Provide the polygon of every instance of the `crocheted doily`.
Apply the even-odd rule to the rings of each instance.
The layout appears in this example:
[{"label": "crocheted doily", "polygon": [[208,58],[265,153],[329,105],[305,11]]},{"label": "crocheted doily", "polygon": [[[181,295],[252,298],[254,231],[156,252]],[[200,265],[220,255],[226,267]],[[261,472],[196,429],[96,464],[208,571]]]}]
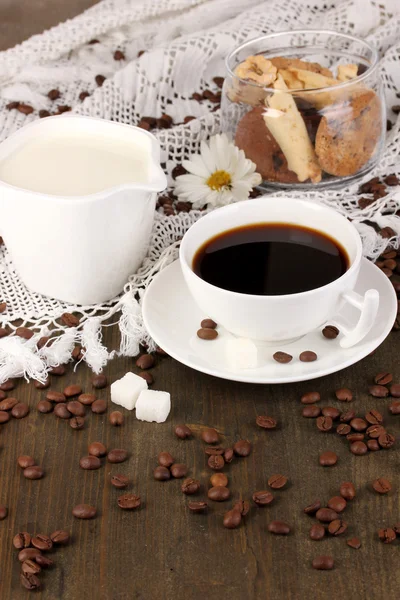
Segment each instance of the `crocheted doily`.
[{"label": "crocheted doily", "polygon": [[[368,178],[375,175],[400,174],[400,119],[390,108],[400,103],[395,93],[400,89],[400,6],[397,0],[339,0],[326,3],[322,0],[269,0],[261,3],[256,0],[104,0],[79,16],[0,54],[0,141],[20,127],[37,118],[39,110],[54,110],[59,105],[68,105],[77,113],[134,124],[144,115],[159,117],[166,112],[179,124],[189,115],[196,117],[188,123],[154,132],[161,144],[163,165],[170,179],[173,167],[199,150],[200,141],[219,131],[219,112],[210,101],[198,102],[190,97],[207,89],[217,91],[213,78],[225,75],[224,59],[231,49],[246,40],[272,32],[304,28],[324,28],[352,34],[367,39],[379,50],[389,118],[392,122],[381,163]],[[143,326],[140,310],[140,298],[156,273],[176,258],[179,240],[191,224],[204,213],[193,211],[166,216],[161,206],[156,216],[150,251],[139,272],[131,276],[121,296],[102,306],[72,306],[34,293],[26,289],[15,271],[6,246],[0,246],[0,301],[7,303],[7,311],[1,315],[0,325],[15,330],[15,321],[31,327],[36,333],[29,341],[12,334],[0,340],[0,382],[10,377],[23,375],[43,380],[48,368],[69,361],[75,344],[80,343],[85,349],[84,360],[98,373],[112,355],[102,344],[101,328],[104,321],[117,321],[122,333],[121,355],[137,355],[140,341],[154,347]],[[400,233],[400,219],[396,214],[400,207],[400,193],[395,189],[363,210],[359,207],[358,183],[345,189],[294,193],[299,196],[325,203],[351,218],[362,236],[365,256],[375,259],[389,243],[397,247]],[[65,328],[58,319],[64,312],[77,312],[80,318],[79,327]],[[35,111],[28,115],[5,108],[11,100],[33,105]],[[36,341],[50,330],[59,335],[52,345],[37,350]],[[377,230],[389,226],[398,234],[390,239],[381,237]],[[55,102],[48,99],[47,92],[57,88],[62,96]],[[100,88],[96,83],[95,78],[99,73],[107,78]],[[114,58],[115,50],[120,50],[125,58],[119,61]],[[91,94],[82,101],[79,97],[84,90]]]}]

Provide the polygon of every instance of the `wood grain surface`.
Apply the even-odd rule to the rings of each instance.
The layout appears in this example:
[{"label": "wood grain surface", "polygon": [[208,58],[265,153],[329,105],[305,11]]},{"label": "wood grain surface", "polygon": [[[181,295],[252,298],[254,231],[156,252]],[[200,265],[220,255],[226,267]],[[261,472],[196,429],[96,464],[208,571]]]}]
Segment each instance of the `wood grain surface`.
[{"label": "wood grain surface", "polygon": [[[0,599],[17,600],[32,597],[20,587],[17,551],[12,548],[12,538],[17,531],[45,532],[65,527],[73,535],[71,544],[49,553],[56,566],[41,575],[44,589],[33,597],[49,600],[224,600],[328,600],[347,597],[364,600],[393,599],[400,597],[399,540],[389,545],[380,543],[376,530],[400,522],[399,446],[358,458],[350,453],[346,441],[334,434],[323,434],[316,430],[315,420],[301,418],[300,395],[316,389],[322,395],[321,405],[335,406],[342,410],[352,407],[360,416],[375,406],[383,413],[388,430],[400,434],[400,417],[389,416],[388,399],[378,400],[368,396],[368,387],[377,371],[389,370],[400,383],[400,333],[392,333],[375,354],[344,371],[312,382],[279,386],[257,386],[224,381],[194,371],[169,358],[157,358],[154,388],[171,392],[172,411],[166,424],[141,423],[127,410],[123,427],[111,427],[106,415],[88,415],[83,431],[75,431],[53,414],[37,414],[36,403],[46,394],[21,380],[11,395],[30,404],[31,414],[21,421],[13,420],[0,426],[0,503],[9,506],[9,517],[0,522]],[[217,427],[225,446],[245,437],[254,444],[250,457],[235,460],[226,468],[233,499],[221,504],[211,502],[208,515],[191,515],[186,506],[188,498],[180,492],[181,481],[155,482],[152,477],[158,452],[168,449],[178,462],[187,463],[191,476],[201,479],[202,489],[197,498],[205,498],[210,474],[199,433],[204,426]],[[94,3],[84,0],[0,1],[1,43],[4,48]],[[342,515],[349,525],[348,533],[338,538],[327,537],[321,542],[312,542],[307,534],[314,519],[303,514],[303,507],[318,497],[324,504],[338,492],[341,481],[354,481],[358,495]],[[249,500],[254,491],[267,488],[268,477],[277,472],[288,476],[290,481],[286,489],[275,491],[275,502],[266,508],[253,507],[238,530],[226,530],[222,525],[223,514],[239,496]],[[131,457],[121,465],[104,464],[98,471],[82,471],[78,463],[92,441],[102,441],[110,448],[127,448]],[[143,505],[139,511],[122,511],[116,504],[121,492],[109,485],[111,473],[126,473],[132,482],[128,490],[141,494]],[[85,391],[92,392],[90,371],[81,364],[74,373],[71,365],[66,376],[52,379],[52,389],[61,391],[68,383],[80,383]],[[16,461],[20,454],[30,454],[45,468],[45,477],[35,482],[24,479]],[[130,371],[138,372],[133,359],[116,359],[105,368],[110,382]],[[70,514],[74,505],[85,502],[97,506],[99,516],[91,521],[78,521]],[[328,553],[335,557],[335,570],[320,573],[310,568],[313,557]],[[271,536],[266,527],[272,519],[286,520],[293,531],[288,537]],[[268,432],[255,427],[255,416],[268,413],[279,421],[279,430]],[[393,490],[382,497],[371,490],[370,483],[380,475],[392,480]],[[179,441],[172,432],[177,423],[188,423],[196,433],[193,440]],[[323,450],[334,450],[339,456],[338,464],[330,469],[319,466],[318,457]],[[356,396],[351,405],[335,401],[333,391],[343,385],[352,389]],[[118,347],[118,334],[112,327],[104,333],[108,347]],[[359,536],[363,546],[357,551],[346,546],[346,538]],[[109,388],[98,392],[98,398],[109,399]]]}]

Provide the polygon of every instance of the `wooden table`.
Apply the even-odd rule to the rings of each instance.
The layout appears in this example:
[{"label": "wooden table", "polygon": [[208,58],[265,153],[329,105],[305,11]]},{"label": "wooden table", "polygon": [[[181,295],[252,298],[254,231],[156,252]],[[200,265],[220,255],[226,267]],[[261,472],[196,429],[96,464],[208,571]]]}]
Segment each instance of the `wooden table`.
[{"label": "wooden table", "polygon": [[[399,542],[386,546],[377,538],[377,530],[400,521],[399,448],[378,452],[362,457],[352,456],[344,439],[317,431],[315,421],[301,418],[300,396],[306,391],[317,390],[322,394],[321,405],[334,405],[341,409],[354,408],[360,416],[375,406],[383,413],[388,430],[399,433],[400,418],[388,415],[389,400],[374,400],[367,393],[372,377],[381,370],[391,370],[400,381],[399,362],[400,334],[393,333],[374,354],[349,369],[313,382],[280,386],[256,386],[223,381],[196,372],[168,358],[158,358],[154,371],[156,389],[168,390],[172,397],[172,412],[165,425],[142,423],[125,410],[126,422],[121,428],[111,427],[106,416],[88,415],[85,429],[77,432],[52,414],[39,415],[34,407],[45,394],[20,380],[13,395],[31,405],[29,417],[2,425],[0,442],[1,470],[0,504],[9,506],[9,517],[0,523],[0,597],[4,600],[17,600],[30,597],[20,586],[17,553],[12,547],[12,538],[17,531],[47,532],[64,527],[72,533],[72,543],[51,553],[57,566],[42,575],[43,591],[35,596],[48,600],[201,600],[255,600],[328,600],[345,597],[371,600],[399,598]],[[203,499],[210,474],[198,434],[204,425],[217,427],[225,446],[240,438],[248,438],[254,446],[250,457],[236,460],[227,468],[233,500],[250,497],[255,490],[266,488],[269,475],[280,472],[291,478],[287,489],[277,491],[275,503],[264,509],[253,506],[239,530],[226,530],[222,525],[223,514],[232,503],[212,504],[208,516],[190,514],[178,480],[160,483],[151,478],[158,452],[167,450],[190,467],[190,475],[203,481]],[[94,3],[90,0],[28,2],[0,0],[3,46],[9,46],[31,34]],[[307,535],[314,520],[303,514],[302,508],[318,497],[324,503],[337,494],[341,481],[353,480],[358,495],[342,516],[349,524],[348,534],[314,543]],[[103,441],[108,448],[121,447],[129,449],[130,459],[121,465],[106,464],[98,471],[84,471],[78,467],[90,441]],[[129,489],[142,495],[143,508],[132,512],[119,510],[115,500],[121,494],[110,485],[110,473],[125,473],[133,481]],[[71,367],[65,377],[52,379],[52,389],[61,390],[69,383],[79,382],[86,392],[92,391],[90,370],[80,365],[74,375]],[[31,454],[47,473],[41,481],[25,480],[15,460],[22,454]],[[106,373],[110,382],[135,369],[134,359],[116,359],[107,366]],[[91,521],[78,521],[71,516],[72,507],[85,501],[98,507],[98,517]],[[323,553],[334,555],[336,568],[330,572],[315,572],[310,565],[312,558]],[[293,528],[289,537],[273,536],[267,532],[267,524],[274,519],[286,520]],[[255,415],[267,413],[279,420],[279,431],[268,432],[255,427]],[[393,481],[393,491],[384,497],[371,491],[370,482],[381,475]],[[355,391],[356,399],[345,407],[333,399],[333,391],[345,385]],[[338,453],[340,462],[332,469],[318,466],[319,452],[330,449]],[[193,440],[179,441],[172,432],[177,423],[188,423],[197,434]],[[107,346],[118,346],[118,333],[111,327],[104,332]],[[362,539],[362,548],[356,551],[346,546],[346,539],[355,535]],[[97,395],[109,400],[109,387]]]}]

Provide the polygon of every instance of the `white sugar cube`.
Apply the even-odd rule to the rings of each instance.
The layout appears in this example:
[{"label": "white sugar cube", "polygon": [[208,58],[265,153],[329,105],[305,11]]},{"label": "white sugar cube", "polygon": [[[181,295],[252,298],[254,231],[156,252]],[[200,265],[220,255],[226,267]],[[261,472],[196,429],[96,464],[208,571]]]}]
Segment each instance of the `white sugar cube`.
[{"label": "white sugar cube", "polygon": [[257,348],[252,340],[245,338],[234,338],[226,340],[225,351],[226,357],[229,369],[233,371],[248,369],[252,369],[257,367]]},{"label": "white sugar cube", "polygon": [[170,395],[168,392],[152,390],[143,390],[140,394],[136,404],[136,415],[137,419],[145,421],[161,423],[165,421],[169,414],[171,407]]},{"label": "white sugar cube", "polygon": [[132,410],[135,406],[139,396],[142,391],[146,390],[148,386],[146,381],[141,377],[129,371],[125,376],[111,384],[111,399],[113,403],[120,405],[129,410]]}]

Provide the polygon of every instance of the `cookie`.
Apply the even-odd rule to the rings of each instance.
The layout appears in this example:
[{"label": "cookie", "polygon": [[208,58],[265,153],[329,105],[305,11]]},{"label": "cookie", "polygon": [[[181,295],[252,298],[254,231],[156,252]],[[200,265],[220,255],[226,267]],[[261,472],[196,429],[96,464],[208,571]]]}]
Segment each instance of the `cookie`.
[{"label": "cookie", "polygon": [[285,157],[279,146],[265,124],[263,117],[264,107],[256,107],[247,113],[240,121],[237,128],[235,139],[235,143],[239,148],[243,150],[247,158],[253,161],[257,166],[257,170],[264,180],[283,183],[298,183],[298,179],[295,173],[289,170],[287,162]]},{"label": "cookie", "polygon": [[308,62],[304,61],[295,58],[277,57],[267,59],[279,70],[282,69],[288,69],[292,67],[294,68],[306,70],[323,75],[332,79],[333,75],[329,69],[322,67],[319,63]]},{"label": "cookie", "polygon": [[381,107],[379,99],[372,90],[358,88],[351,93],[349,98],[333,105],[322,111],[323,116],[319,125],[315,141],[315,149],[321,168],[326,172],[335,176],[350,176],[358,172],[368,161],[374,153],[382,131]]}]

